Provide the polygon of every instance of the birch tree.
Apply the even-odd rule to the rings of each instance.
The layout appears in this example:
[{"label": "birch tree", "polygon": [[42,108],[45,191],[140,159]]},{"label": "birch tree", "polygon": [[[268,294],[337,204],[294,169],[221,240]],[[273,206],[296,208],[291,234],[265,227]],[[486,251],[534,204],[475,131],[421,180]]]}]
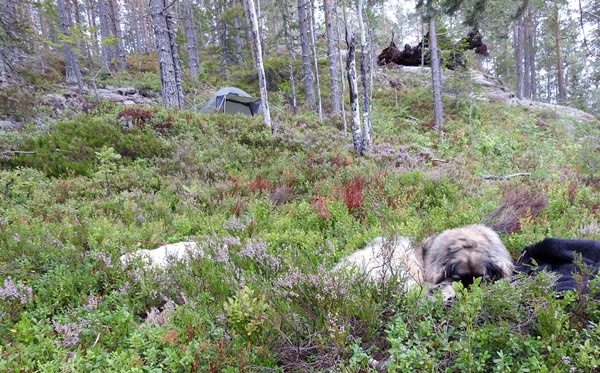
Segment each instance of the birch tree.
[{"label": "birch tree", "polygon": [[150,13],[154,29],[161,81],[161,88],[163,105],[165,108],[176,107],[183,109],[184,105],[184,100],[180,66],[175,37],[169,7],[172,3],[167,4],[167,0],[150,0]]},{"label": "birch tree", "polygon": [[429,21],[429,42],[431,58],[432,87],[433,93],[434,114],[435,128],[439,131],[443,125],[443,110],[442,93],[441,65],[438,52],[436,24],[435,19],[435,13],[432,4],[428,11]]},{"label": "birch tree", "polygon": [[366,149],[371,145],[371,127],[370,104],[368,84],[367,77],[367,57],[369,54],[366,38],[366,34],[363,17],[364,0],[358,0],[357,5],[357,16],[360,34],[361,52],[361,74],[362,96],[363,120],[363,148]]},{"label": "birch tree", "polygon": [[313,56],[316,88],[317,94],[317,100],[318,116],[320,122],[323,118],[322,113],[322,99],[321,95],[319,74],[318,65],[318,59],[316,47],[315,33],[314,20],[314,5],[311,0],[311,14],[309,18],[309,23],[311,39],[311,44]]},{"label": "birch tree", "polygon": [[351,30],[347,28],[346,33],[347,54],[346,67],[347,77],[349,89],[348,88],[350,102],[352,123],[351,126],[354,150],[360,155],[364,155],[364,146],[363,137],[361,126],[360,110],[358,100],[358,88],[355,57],[355,38]]},{"label": "birch tree", "polygon": [[263,113],[265,124],[269,130],[272,128],[268,101],[267,86],[262,57],[262,49],[259,28],[256,12],[253,0],[245,0],[247,3],[248,12],[250,17],[250,23],[252,26],[252,32],[256,53],[256,63],[259,76],[259,84],[261,99],[261,106]]},{"label": "birch tree", "polygon": [[337,57],[337,52],[335,48],[335,38],[333,24],[333,19],[332,12],[333,14],[332,0],[324,0],[323,2],[327,43],[327,49],[329,65],[330,85],[332,105],[332,114],[339,114],[341,110],[340,105],[340,99],[338,87]]},{"label": "birch tree", "polygon": [[306,9],[306,0],[298,0],[298,25],[301,39],[302,61],[303,71],[304,73],[303,82],[305,93],[305,99],[306,103],[312,106],[315,102],[314,84],[313,81],[314,79],[311,64],[311,58],[310,43],[308,33],[308,27],[307,23],[308,19]]}]

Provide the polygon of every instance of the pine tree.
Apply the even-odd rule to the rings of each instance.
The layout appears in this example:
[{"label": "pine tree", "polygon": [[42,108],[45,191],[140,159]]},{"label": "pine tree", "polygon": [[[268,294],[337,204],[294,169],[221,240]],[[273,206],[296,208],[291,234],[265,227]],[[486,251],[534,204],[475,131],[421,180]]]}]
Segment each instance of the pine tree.
[{"label": "pine tree", "polygon": [[156,47],[158,52],[158,56],[161,81],[162,100],[164,108],[175,107],[180,109],[184,109],[184,100],[180,66],[177,46],[168,4],[166,0],[150,0],[150,13],[155,33]]}]

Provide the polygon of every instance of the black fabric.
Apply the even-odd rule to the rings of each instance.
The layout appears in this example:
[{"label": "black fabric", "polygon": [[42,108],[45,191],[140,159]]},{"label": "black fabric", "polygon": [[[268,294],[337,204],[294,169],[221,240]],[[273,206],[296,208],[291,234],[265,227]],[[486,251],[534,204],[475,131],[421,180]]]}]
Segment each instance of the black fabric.
[{"label": "black fabric", "polygon": [[568,290],[573,290],[577,289],[577,283],[574,275],[581,272],[578,264],[576,264],[576,258],[581,257],[581,262],[587,267],[591,268],[594,274],[600,269],[600,241],[584,240],[570,240],[554,238],[547,238],[542,241],[525,248],[521,256],[516,264],[516,270],[528,274],[534,274],[538,271],[545,270],[560,274],[554,289],[560,292]]}]

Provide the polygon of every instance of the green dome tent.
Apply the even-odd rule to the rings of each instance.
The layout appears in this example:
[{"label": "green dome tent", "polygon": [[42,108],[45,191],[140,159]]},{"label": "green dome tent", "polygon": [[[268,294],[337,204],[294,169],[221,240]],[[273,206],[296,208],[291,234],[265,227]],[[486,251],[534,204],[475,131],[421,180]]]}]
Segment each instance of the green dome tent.
[{"label": "green dome tent", "polygon": [[216,112],[234,114],[239,113],[247,115],[254,115],[260,113],[260,98],[256,98],[251,96],[241,89],[233,87],[224,87],[215,92],[199,111],[201,113],[209,113]]}]

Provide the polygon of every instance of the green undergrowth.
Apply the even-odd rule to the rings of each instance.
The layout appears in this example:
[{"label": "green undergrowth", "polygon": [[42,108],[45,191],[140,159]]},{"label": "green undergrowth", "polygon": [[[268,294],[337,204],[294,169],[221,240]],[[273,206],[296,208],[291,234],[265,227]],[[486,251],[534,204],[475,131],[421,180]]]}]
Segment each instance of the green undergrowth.
[{"label": "green undergrowth", "polygon": [[[566,122],[562,116],[513,106],[447,97],[447,121],[442,133],[431,126],[430,90],[419,87],[376,91],[373,120],[374,143],[363,158],[353,154],[350,135],[337,128],[338,117],[319,124],[314,113],[278,113],[279,131],[272,135],[258,118],[224,115],[206,115],[158,109],[99,106],[95,111],[60,121],[42,130],[30,125],[1,139],[7,152],[0,159],[0,372],[60,371],[155,372],[320,371],[367,372],[369,359],[388,360],[389,372],[591,372],[599,369],[597,278],[591,282],[591,293],[568,293],[558,299],[551,291],[553,277],[545,275],[478,285],[468,292],[457,287],[458,297],[450,306],[415,291],[406,293],[398,280],[373,285],[359,275],[330,271],[340,259],[380,235],[403,235],[417,240],[448,228],[477,222],[498,223],[491,218],[509,195],[538,197],[545,202],[539,210],[526,209],[513,216],[511,230],[500,235],[515,260],[525,246],[547,237],[600,239],[597,158],[597,123]],[[196,241],[206,253],[162,270],[121,264],[121,254],[178,241]]]}]

